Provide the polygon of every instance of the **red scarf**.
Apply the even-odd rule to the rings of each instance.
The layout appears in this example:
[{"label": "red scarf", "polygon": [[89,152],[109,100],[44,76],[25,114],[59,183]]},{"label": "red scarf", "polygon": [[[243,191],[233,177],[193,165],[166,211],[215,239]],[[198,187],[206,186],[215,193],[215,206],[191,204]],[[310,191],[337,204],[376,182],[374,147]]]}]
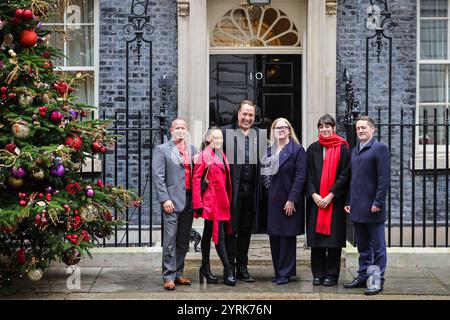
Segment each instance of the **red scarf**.
[{"label": "red scarf", "polygon": [[[323,162],[322,172],[320,186],[320,196],[323,198],[327,196],[335,182],[337,169],[340,157],[341,145],[345,144],[348,148],[348,144],[346,140],[336,134],[329,137],[324,137],[319,134],[319,142],[322,146],[327,148]],[[331,226],[333,207],[333,201],[324,209],[318,207],[318,214],[316,228],[316,233],[322,234],[330,236],[331,234]]]}]

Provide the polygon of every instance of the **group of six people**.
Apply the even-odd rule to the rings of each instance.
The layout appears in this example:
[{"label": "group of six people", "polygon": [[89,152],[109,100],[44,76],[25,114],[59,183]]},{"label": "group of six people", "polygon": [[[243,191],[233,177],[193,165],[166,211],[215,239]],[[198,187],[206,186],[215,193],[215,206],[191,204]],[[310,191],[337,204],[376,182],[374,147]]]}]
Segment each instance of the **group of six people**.
[{"label": "group of six people", "polygon": [[[218,283],[218,278],[210,270],[210,245],[212,240],[223,267],[223,280],[226,285],[234,286],[237,279],[247,282],[255,281],[248,270],[248,255],[252,230],[255,224],[262,226],[269,236],[274,273],[273,282],[279,285],[287,284],[296,273],[297,236],[305,233],[305,217],[306,221],[307,244],[311,249],[311,267],[314,285],[335,286],[340,274],[342,248],[346,246],[346,222],[348,217],[353,223],[359,256],[358,277],[343,285],[347,288],[365,288],[365,294],[377,294],[383,290],[386,255],[384,224],[386,217],[385,200],[390,181],[390,157],[388,147],[374,138],[375,125],[371,117],[363,116],[356,121],[356,131],[359,142],[351,154],[347,141],[337,134],[335,118],[327,114],[318,119],[318,140],[310,145],[306,151],[300,143],[290,122],[284,118],[275,119],[271,125],[269,143],[265,131],[254,126],[257,105],[249,100],[243,100],[237,110],[237,122],[224,127],[212,127],[207,130],[200,150],[187,142],[188,130],[187,122],[179,118],[174,120],[170,129],[172,140],[155,147],[152,167],[155,190],[163,211],[163,250],[162,273],[165,289],[174,290],[176,285],[191,285],[191,280],[184,276],[184,260],[189,247],[190,232],[194,216],[205,219],[201,244],[202,264],[199,270],[199,282]],[[379,285],[367,286],[370,266],[378,267]]]}]

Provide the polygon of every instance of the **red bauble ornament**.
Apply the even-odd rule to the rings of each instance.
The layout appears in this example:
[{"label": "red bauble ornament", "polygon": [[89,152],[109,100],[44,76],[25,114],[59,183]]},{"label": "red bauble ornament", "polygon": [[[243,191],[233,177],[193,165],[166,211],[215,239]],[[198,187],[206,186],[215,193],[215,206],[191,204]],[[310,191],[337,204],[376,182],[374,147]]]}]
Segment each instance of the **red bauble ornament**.
[{"label": "red bauble ornament", "polygon": [[50,52],[46,51],[45,51],[42,56],[47,59],[49,59],[51,55]]},{"label": "red bauble ornament", "polygon": [[15,16],[11,19],[11,23],[16,24],[16,25],[21,23],[21,18],[20,18],[16,16]]},{"label": "red bauble ornament", "polygon": [[21,18],[23,16],[24,10],[22,9],[16,9],[15,14],[16,17]]},{"label": "red bauble ornament", "polygon": [[64,143],[68,146],[71,147],[77,151],[81,150],[83,141],[82,140],[80,136],[76,134],[72,134],[67,136]]},{"label": "red bauble ornament", "polygon": [[101,143],[97,141],[96,141],[92,143],[92,151],[98,153],[96,152],[100,152],[102,147]]},{"label": "red bauble ornament", "polygon": [[50,116],[50,119],[53,123],[58,124],[60,123],[63,116],[59,111],[53,111]]},{"label": "red bauble ornament", "polygon": [[2,86],[0,90],[2,94],[3,93],[7,93],[7,88],[4,86]]},{"label": "red bauble ornament", "polygon": [[22,265],[25,264],[26,259],[25,254],[25,249],[23,248],[19,248],[21,249],[18,249],[16,253],[17,255],[17,262]]},{"label": "red bauble ornament", "polygon": [[45,61],[43,64],[43,68],[45,69],[49,69],[53,68],[53,65],[51,61]]},{"label": "red bauble ornament", "polygon": [[24,9],[22,16],[24,19],[29,20],[33,18],[33,11],[30,9],[26,9],[25,11]]},{"label": "red bauble ornament", "polygon": [[100,151],[102,154],[106,154],[107,152],[107,148],[103,146],[102,146],[100,150]]},{"label": "red bauble ornament", "polygon": [[34,222],[35,225],[40,225],[41,223],[41,215],[37,214],[35,217]]},{"label": "red bauble ornament", "polygon": [[26,29],[21,32],[19,40],[21,45],[28,48],[32,47],[35,45],[36,45],[38,37],[36,32],[35,31]]},{"label": "red bauble ornament", "polygon": [[26,206],[27,205],[27,201],[25,200],[20,200],[19,203],[20,206]]}]

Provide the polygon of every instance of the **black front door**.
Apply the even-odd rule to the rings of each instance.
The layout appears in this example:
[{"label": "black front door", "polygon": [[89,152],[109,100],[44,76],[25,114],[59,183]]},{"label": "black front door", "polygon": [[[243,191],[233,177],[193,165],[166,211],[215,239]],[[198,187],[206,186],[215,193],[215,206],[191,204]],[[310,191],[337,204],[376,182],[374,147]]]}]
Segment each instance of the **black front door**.
[{"label": "black front door", "polygon": [[258,109],[256,124],[261,128],[269,129],[273,121],[280,116],[286,118],[292,123],[299,138],[301,139],[301,55],[210,55],[210,125],[223,125],[228,124],[236,120],[235,110],[242,100],[249,99],[256,102]]}]

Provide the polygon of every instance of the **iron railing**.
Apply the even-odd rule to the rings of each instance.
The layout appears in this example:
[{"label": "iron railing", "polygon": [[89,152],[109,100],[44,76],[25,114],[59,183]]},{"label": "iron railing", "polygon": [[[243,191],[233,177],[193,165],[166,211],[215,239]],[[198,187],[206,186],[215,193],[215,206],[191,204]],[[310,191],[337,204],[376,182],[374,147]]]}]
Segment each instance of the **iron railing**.
[{"label": "iron railing", "polygon": [[[87,164],[82,169],[83,175],[94,183],[97,179],[101,179],[105,185],[123,186],[136,192],[143,199],[141,207],[127,209],[124,213],[123,218],[127,223],[122,227],[116,228],[113,237],[103,239],[101,245],[106,246],[153,246],[161,240],[161,229],[160,204],[154,199],[151,170],[151,163],[153,148],[166,140],[166,126],[162,123],[158,126],[152,126],[149,119],[145,119],[140,111],[135,114],[116,113],[108,119],[104,111],[99,118],[105,120],[113,120],[113,124],[109,129],[110,133],[118,136],[116,146],[105,154],[91,154],[88,158]],[[113,214],[115,219],[123,217],[116,210]]]},{"label": "iron railing", "polygon": [[[387,145],[391,154],[391,183],[386,202],[387,208],[386,237],[388,247],[449,247],[449,180],[450,176],[449,165],[449,143],[450,124],[449,119],[449,110],[433,108],[431,116],[426,110],[421,111],[417,118],[414,110],[401,110],[399,120],[395,123],[383,122],[382,110],[380,108],[374,118],[376,125],[375,138]],[[347,131],[354,130],[353,124],[347,124]],[[349,241],[354,242],[350,231]]]}]

